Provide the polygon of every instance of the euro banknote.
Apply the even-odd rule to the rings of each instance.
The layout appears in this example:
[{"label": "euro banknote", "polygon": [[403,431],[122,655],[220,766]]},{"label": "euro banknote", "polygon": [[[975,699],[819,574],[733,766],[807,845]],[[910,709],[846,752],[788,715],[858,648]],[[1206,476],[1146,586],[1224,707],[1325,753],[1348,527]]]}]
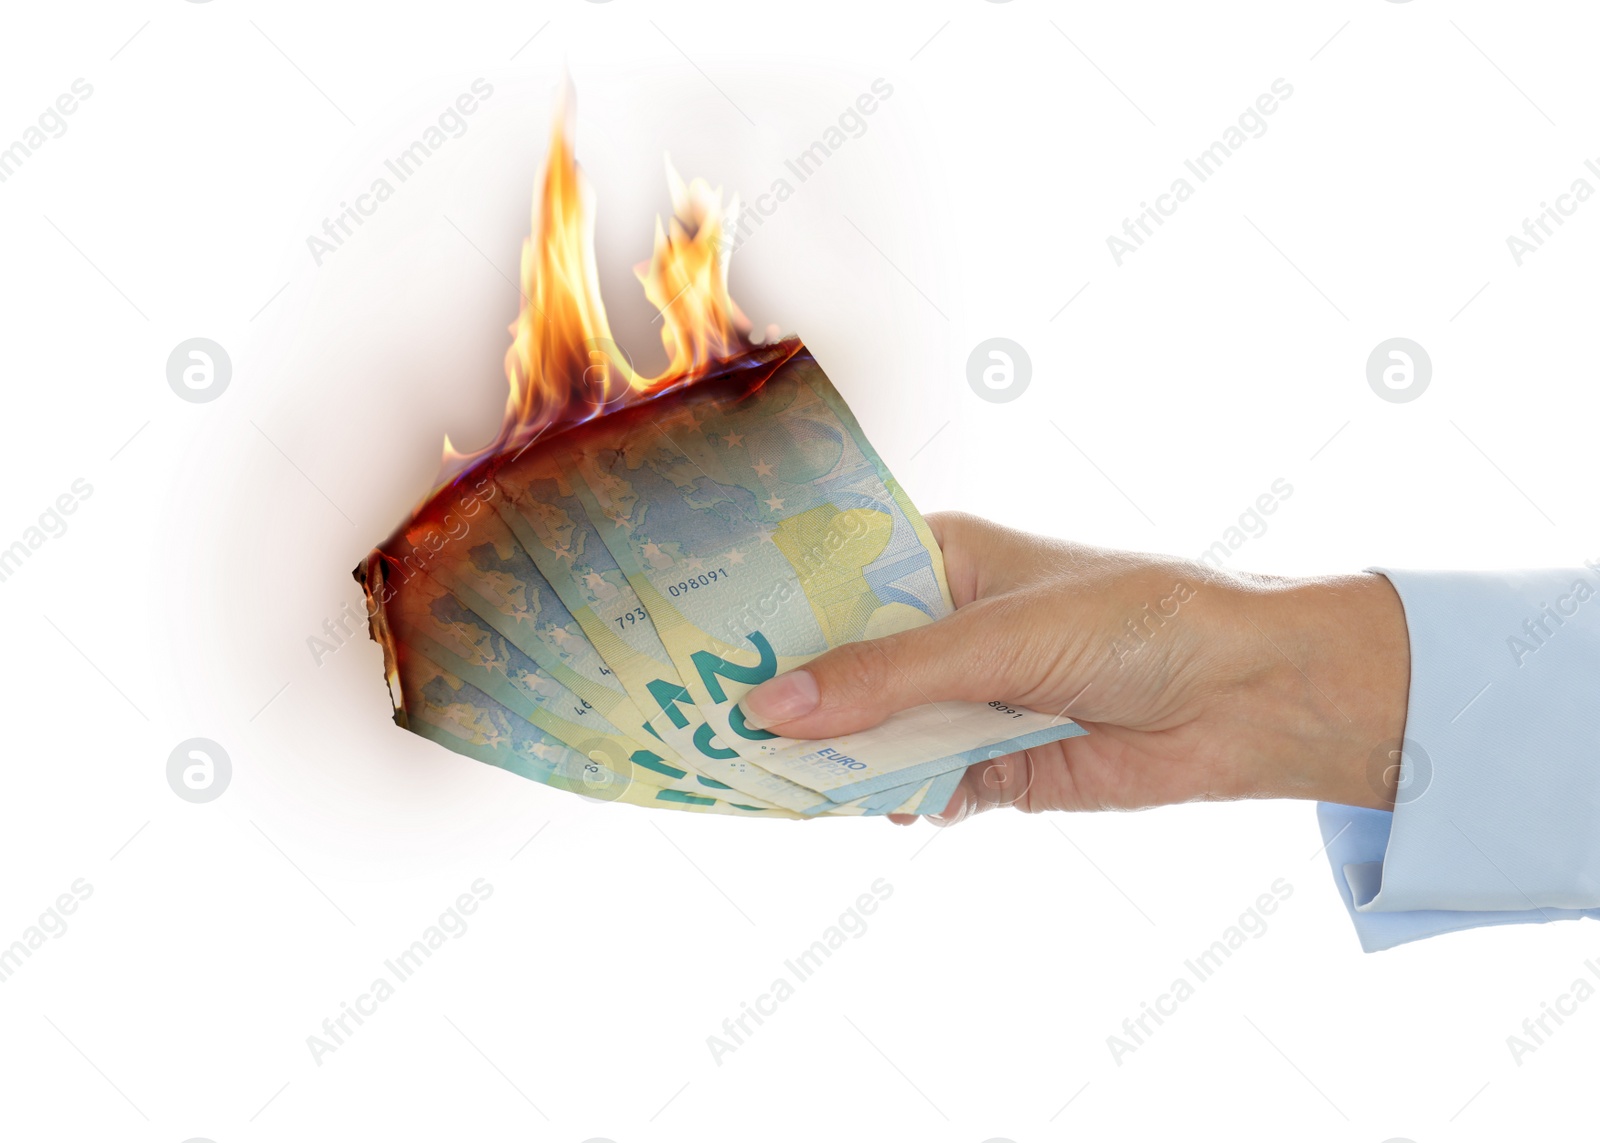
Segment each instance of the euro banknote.
[{"label": "euro banknote", "polygon": [[[425,517],[407,529],[407,538],[418,564],[418,591],[428,592],[425,580],[436,581],[530,658],[545,672],[582,698],[614,724],[643,741],[652,738],[643,713],[639,711],[604,660],[492,508],[485,504],[474,517],[442,535],[432,520]],[[430,545],[423,536],[436,537]]]},{"label": "euro banknote", "polygon": [[470,684],[546,734],[589,759],[604,763],[609,769],[644,784],[712,797],[723,797],[730,787],[689,769],[671,764],[663,754],[640,743],[612,724],[591,704],[557,680],[443,585],[423,576],[412,590],[400,597],[391,617],[397,639],[439,667]]},{"label": "euro banknote", "polygon": [[[404,531],[407,548],[375,553],[358,577],[368,584],[389,581],[379,592],[390,599],[377,613],[385,620],[382,642],[410,646],[555,739],[648,785],[719,798],[745,810],[781,809],[809,816],[879,814],[927,805],[928,788],[907,782],[876,797],[837,801],[748,763],[710,741],[709,734],[687,739],[700,764],[686,761],[654,732],[620,687],[615,672],[606,664],[503,520],[485,507],[467,517],[423,512]],[[707,767],[736,781],[735,786],[708,773]]]},{"label": "euro banknote", "polygon": [[809,352],[790,340],[746,353],[715,372],[559,430],[513,454],[486,456],[441,490],[359,568],[401,724],[448,748],[560,789],[629,804],[749,817],[803,818],[937,812],[948,803],[967,765],[1084,732],[1071,721],[996,703],[928,703],[900,713],[876,728],[819,742],[783,738],[745,723],[738,701],[754,686],[835,646],[913,629],[953,611],[941,554],[931,531]]},{"label": "euro banknote", "polygon": [[789,811],[748,808],[707,796],[650,786],[611,769],[604,761],[586,757],[550,736],[481,691],[408,647],[398,655],[398,675],[407,700],[403,721],[407,728],[453,751],[541,783],[599,801],[611,801],[663,809],[748,816],[794,817]]}]

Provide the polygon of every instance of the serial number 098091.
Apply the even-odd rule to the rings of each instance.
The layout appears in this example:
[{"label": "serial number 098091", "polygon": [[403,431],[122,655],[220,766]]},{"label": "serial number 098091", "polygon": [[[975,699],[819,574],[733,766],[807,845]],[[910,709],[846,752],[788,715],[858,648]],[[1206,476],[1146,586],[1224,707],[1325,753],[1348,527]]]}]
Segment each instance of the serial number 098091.
[{"label": "serial number 098091", "polygon": [[718,568],[712,571],[701,574],[675,584],[668,585],[667,589],[669,596],[677,597],[710,585],[719,579],[728,579],[728,572],[723,568]]}]

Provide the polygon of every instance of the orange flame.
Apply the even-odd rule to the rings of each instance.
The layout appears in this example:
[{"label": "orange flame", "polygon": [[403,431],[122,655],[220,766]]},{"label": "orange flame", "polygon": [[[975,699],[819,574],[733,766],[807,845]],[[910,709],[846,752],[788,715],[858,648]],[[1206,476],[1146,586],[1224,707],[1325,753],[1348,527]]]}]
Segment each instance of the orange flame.
[{"label": "orange flame", "polygon": [[554,123],[542,190],[536,201],[532,233],[524,242],[521,261],[522,301],[504,363],[510,388],[503,424],[491,445],[474,453],[459,453],[445,437],[444,474],[446,480],[480,458],[526,445],[554,424],[582,420],[704,373],[712,364],[749,349],[749,321],[728,294],[724,218],[737,213],[737,197],[725,214],[721,192],[698,178],[686,184],[667,161],[667,174],[674,215],[664,229],[658,215],[652,258],[634,268],[648,298],[659,311],[668,366],[654,378],[641,375],[611,337],[594,264],[593,195],[574,157],[571,89],[563,91]]}]

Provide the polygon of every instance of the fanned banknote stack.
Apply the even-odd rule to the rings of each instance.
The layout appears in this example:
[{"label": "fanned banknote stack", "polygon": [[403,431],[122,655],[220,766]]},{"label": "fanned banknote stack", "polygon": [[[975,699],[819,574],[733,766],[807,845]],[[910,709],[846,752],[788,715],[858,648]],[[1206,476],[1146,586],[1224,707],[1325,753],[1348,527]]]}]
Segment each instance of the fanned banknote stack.
[{"label": "fanned banknote stack", "polygon": [[590,204],[571,148],[571,92],[561,98],[534,227],[522,253],[523,303],[506,363],[511,393],[501,434],[483,452],[465,457],[446,446],[448,480],[355,570],[366,592],[371,633],[382,647],[396,723],[451,750],[573,794],[651,807],[758,817],[936,813],[948,803],[967,765],[1083,732],[1073,722],[995,703],[940,703],[903,712],[877,728],[827,741],[793,741],[746,724],[738,702],[750,688],[835,646],[930,624],[953,609],[936,540],[809,352],[795,339],[756,344],[726,289],[727,239],[720,192],[667,171],[675,213],[637,274],[658,311],[669,365],[659,377],[641,377],[611,340],[594,273]]},{"label": "fanned banknote stack", "polygon": [[373,632],[384,647],[399,724],[454,751],[586,797],[664,808],[767,817],[939,812],[969,764],[1083,732],[1070,721],[998,704],[946,702],[905,711],[877,728],[827,741],[790,740],[746,725],[737,702],[750,687],[838,645],[932,623],[953,609],[940,553],[930,531],[810,353],[791,339],[753,352],[721,371],[666,394],[480,461],[443,490],[356,571],[373,603]]}]

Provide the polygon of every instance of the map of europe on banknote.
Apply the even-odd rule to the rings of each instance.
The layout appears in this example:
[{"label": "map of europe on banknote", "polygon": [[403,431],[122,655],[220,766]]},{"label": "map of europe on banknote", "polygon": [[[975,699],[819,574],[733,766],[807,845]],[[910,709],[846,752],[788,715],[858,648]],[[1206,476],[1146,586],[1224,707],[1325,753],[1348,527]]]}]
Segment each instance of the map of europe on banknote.
[{"label": "map of europe on banknote", "polygon": [[359,567],[399,724],[458,753],[562,790],[601,800],[693,812],[794,819],[938,812],[969,764],[1083,733],[1072,721],[994,703],[943,702],[902,712],[879,727],[825,742],[787,739],[746,725],[737,703],[750,688],[835,646],[932,623],[952,610],[941,554],[930,530],[809,351],[793,339],[755,348],[696,380],[592,418],[550,428],[530,444],[480,459],[439,491]]}]

